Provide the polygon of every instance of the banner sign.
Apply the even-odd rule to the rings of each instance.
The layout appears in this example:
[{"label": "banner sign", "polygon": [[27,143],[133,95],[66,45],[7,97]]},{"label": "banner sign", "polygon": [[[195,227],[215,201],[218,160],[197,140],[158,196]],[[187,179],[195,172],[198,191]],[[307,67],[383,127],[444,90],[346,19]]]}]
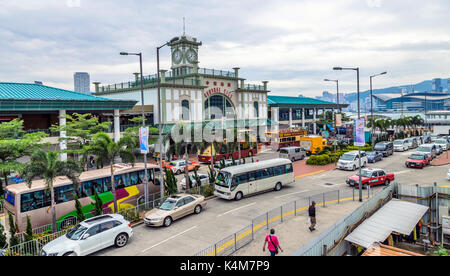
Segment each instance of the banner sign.
[{"label": "banner sign", "polygon": [[338,127],[342,126],[342,114],[336,114],[336,126]]},{"label": "banner sign", "polygon": [[139,133],[140,149],[142,154],[145,154],[149,152],[148,142],[149,136],[148,138],[149,130],[147,127],[142,127],[139,129]]},{"label": "banner sign", "polygon": [[365,145],[365,128],[364,119],[356,119],[355,122],[355,136],[354,145],[357,146],[364,147]]}]

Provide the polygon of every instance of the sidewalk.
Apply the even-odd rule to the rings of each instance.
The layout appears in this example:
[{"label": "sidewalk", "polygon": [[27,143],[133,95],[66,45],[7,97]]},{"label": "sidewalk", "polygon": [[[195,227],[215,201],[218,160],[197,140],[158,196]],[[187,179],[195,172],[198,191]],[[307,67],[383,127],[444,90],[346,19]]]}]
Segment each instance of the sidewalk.
[{"label": "sidewalk", "polygon": [[306,163],[306,159],[304,160],[297,161],[293,163],[295,175],[296,179],[297,178],[308,176],[315,174],[323,173],[324,172],[334,170],[336,167],[335,163],[327,164],[329,165],[319,166],[307,165]]},{"label": "sidewalk", "polygon": [[[431,165],[434,166],[438,166],[443,165],[450,164],[450,153],[447,154],[447,152],[443,152],[441,155],[431,162]],[[447,157],[448,154],[448,159]]]},{"label": "sidewalk", "polygon": [[[313,233],[309,231],[307,222],[308,220],[307,211],[298,216],[275,226],[276,235],[284,252],[280,252],[279,256],[288,256],[296,251],[308,242],[325,231],[354,210],[361,204],[357,201],[352,201],[341,204],[329,206],[330,207],[316,207],[317,224]],[[262,230],[256,233],[253,242],[238,250],[233,256],[270,256],[270,252],[268,250],[266,244],[266,252],[262,251],[264,240],[270,229],[268,230]]]}]

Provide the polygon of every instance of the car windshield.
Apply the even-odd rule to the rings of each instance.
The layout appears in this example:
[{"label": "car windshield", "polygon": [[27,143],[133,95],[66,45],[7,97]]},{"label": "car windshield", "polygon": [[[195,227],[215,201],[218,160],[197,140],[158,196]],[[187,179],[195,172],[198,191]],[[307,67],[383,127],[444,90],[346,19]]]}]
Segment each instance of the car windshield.
[{"label": "car windshield", "polygon": [[446,140],[436,140],[435,143],[440,144],[446,144],[447,143]]},{"label": "car windshield", "polygon": [[88,229],[80,224],[78,224],[78,225],[71,229],[66,235],[66,237],[72,240],[76,240],[80,239],[80,238],[84,233],[84,232]]},{"label": "car windshield", "polygon": [[402,145],[403,143],[403,141],[394,141],[394,145]]},{"label": "car windshield", "polygon": [[[371,171],[363,170],[361,172],[361,176],[364,177],[371,177],[372,173]],[[359,176],[360,174],[358,173],[357,175]]]},{"label": "car windshield", "polygon": [[419,154],[414,154],[409,157],[410,159],[423,160],[424,158],[424,156]]},{"label": "car windshield", "polygon": [[216,185],[226,187],[230,187],[231,183],[231,174],[227,172],[223,172],[223,171],[219,173],[216,181]]},{"label": "car windshield", "polygon": [[170,165],[175,166],[177,166],[177,162],[172,161],[171,160]]},{"label": "car windshield", "polygon": [[376,156],[377,154],[377,152],[367,152],[367,155],[370,156]]},{"label": "car windshield", "polygon": [[158,207],[158,209],[166,211],[169,211],[173,209],[176,203],[176,201],[171,199],[166,199],[168,200],[164,201],[162,205]]},{"label": "car windshield", "polygon": [[345,154],[339,159],[346,161],[353,161],[355,159],[355,155]]},{"label": "car windshield", "polygon": [[430,147],[420,146],[418,149],[418,151],[425,152],[430,152],[431,150],[431,148]]},{"label": "car windshield", "polygon": [[288,154],[288,151],[284,149],[281,149],[280,152],[282,154]]},{"label": "car windshield", "polygon": [[383,150],[387,147],[386,146],[385,144],[379,144],[375,145],[374,149],[379,150]]}]

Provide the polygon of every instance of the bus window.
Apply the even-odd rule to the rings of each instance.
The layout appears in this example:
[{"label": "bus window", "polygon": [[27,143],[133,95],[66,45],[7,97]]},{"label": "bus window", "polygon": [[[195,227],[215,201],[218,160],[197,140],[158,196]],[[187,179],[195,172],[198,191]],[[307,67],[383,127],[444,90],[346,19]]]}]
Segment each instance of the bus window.
[{"label": "bus window", "polygon": [[286,167],[286,173],[292,173],[293,172],[293,168],[292,164],[287,164]]},{"label": "bus window", "polygon": [[46,207],[51,205],[51,201],[50,197],[49,192],[45,193],[49,195],[44,196],[44,190],[34,192],[21,195],[21,212],[26,212],[41,208]]},{"label": "bus window", "polygon": [[73,185],[65,185],[67,186],[57,187],[55,189],[55,200],[56,204],[67,202],[73,200],[73,196],[74,190]]},{"label": "bus window", "polygon": [[123,173],[122,178],[124,182],[124,186],[127,187],[131,186],[132,185],[130,181],[130,176],[127,172],[126,174],[124,174]]},{"label": "bus window", "polygon": [[116,189],[121,189],[125,188],[125,184],[123,179],[122,176],[123,175],[115,175],[114,178],[115,185]]},{"label": "bus window", "polygon": [[255,181],[257,177],[256,178],[257,173],[255,172],[249,172],[248,175],[248,181]]},{"label": "bus window", "polygon": [[261,173],[261,179],[267,178],[270,177],[270,170],[268,169],[264,169],[260,171]]},{"label": "bus window", "polygon": [[238,182],[239,184],[243,184],[248,182],[248,173],[243,173],[245,174],[241,174],[237,176]]},{"label": "bus window", "polygon": [[143,182],[140,182],[139,176],[138,172],[131,172],[129,175],[130,180],[130,184],[133,185],[141,184]]},{"label": "bus window", "polygon": [[279,167],[274,167],[273,170],[274,176],[278,176],[283,174],[281,167],[282,166],[277,166]]},{"label": "bus window", "polygon": [[106,192],[105,189],[105,185],[104,187],[103,180],[105,179],[95,179],[90,181],[91,183],[91,187],[92,193],[93,191],[92,189],[95,189],[99,195],[100,194]]},{"label": "bus window", "polygon": [[112,187],[111,186],[111,179],[110,177],[106,177],[105,179],[104,177],[104,184],[105,188],[104,190],[108,192],[111,191]]}]

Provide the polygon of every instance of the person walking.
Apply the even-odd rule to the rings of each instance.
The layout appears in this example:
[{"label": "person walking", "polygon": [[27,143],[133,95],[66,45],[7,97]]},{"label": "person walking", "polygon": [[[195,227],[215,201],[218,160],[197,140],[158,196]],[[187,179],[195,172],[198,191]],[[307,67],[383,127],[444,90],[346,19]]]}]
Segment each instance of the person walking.
[{"label": "person walking", "polygon": [[270,234],[266,236],[263,248],[263,252],[265,252],[266,243],[267,245],[268,243],[268,248],[271,254],[271,256],[275,256],[279,253],[278,250],[279,249],[283,252],[282,248],[280,246],[279,242],[277,238],[274,234],[275,234],[275,230],[274,229],[270,229]]},{"label": "person walking", "polygon": [[311,232],[315,230],[316,220],[316,212],[315,205],[316,205],[315,201],[312,201],[312,203],[308,210],[310,222],[311,224],[309,228],[309,229]]}]

